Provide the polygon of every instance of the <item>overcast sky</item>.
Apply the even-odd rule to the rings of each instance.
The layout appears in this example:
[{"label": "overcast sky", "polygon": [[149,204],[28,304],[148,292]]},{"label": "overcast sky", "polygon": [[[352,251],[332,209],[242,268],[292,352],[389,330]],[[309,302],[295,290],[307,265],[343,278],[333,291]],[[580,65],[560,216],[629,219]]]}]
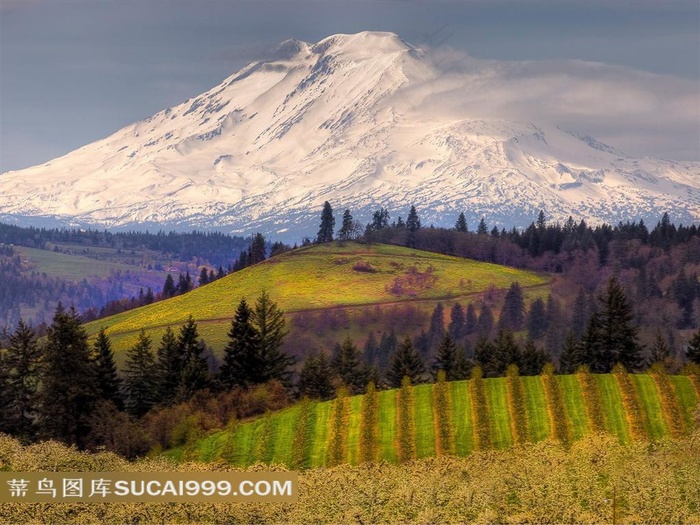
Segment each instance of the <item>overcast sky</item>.
[{"label": "overcast sky", "polygon": [[601,62],[674,77],[687,85],[696,86],[700,106],[700,4],[698,0],[565,1],[503,1],[493,0],[453,2],[394,1],[252,2],[157,0],[0,0],[1,32],[1,76],[0,172],[38,164],[108,135],[126,125],[207,90],[279,42],[292,37],[314,43],[331,34],[375,30],[397,32],[406,42],[423,47],[449,46],[475,57],[508,61],[570,59]]}]

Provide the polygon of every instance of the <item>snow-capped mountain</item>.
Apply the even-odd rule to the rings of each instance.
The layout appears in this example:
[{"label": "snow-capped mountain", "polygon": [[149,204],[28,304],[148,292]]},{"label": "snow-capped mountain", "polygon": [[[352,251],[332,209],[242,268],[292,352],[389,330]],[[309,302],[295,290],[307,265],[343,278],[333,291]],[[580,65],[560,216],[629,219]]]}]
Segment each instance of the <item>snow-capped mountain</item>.
[{"label": "snow-capped mountain", "polygon": [[[314,44],[293,40],[282,43],[271,56],[247,66],[205,93],[122,129],[112,135],[45,164],[0,175],[0,218],[53,219],[67,224],[118,227],[214,228],[243,235],[258,231],[278,236],[314,235],[322,203],[328,199],[338,212],[350,207],[355,217],[365,218],[381,205],[404,217],[410,204],[416,205],[423,223],[452,224],[461,210],[474,222],[482,215],[507,226],[530,223],[542,208],[552,220],[564,220],[569,216],[607,222],[658,216],[668,209],[676,221],[700,220],[700,162],[633,158],[551,118],[535,121],[510,118],[507,110],[491,111],[489,101],[508,80],[515,65],[467,59],[452,73],[444,73],[427,54],[390,33],[366,32],[353,35],[334,35]],[[581,62],[579,69],[593,67]]]}]

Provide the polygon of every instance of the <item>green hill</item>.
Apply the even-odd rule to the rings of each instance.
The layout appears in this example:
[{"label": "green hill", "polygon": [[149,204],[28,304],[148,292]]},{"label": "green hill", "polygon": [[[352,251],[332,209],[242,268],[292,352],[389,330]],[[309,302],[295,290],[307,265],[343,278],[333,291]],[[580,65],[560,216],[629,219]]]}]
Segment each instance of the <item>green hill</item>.
[{"label": "green hill", "polygon": [[217,351],[225,345],[226,335],[237,304],[244,297],[251,303],[265,290],[286,314],[324,309],[412,303],[422,303],[431,307],[439,300],[463,298],[486,291],[492,285],[503,290],[516,280],[523,286],[543,293],[549,282],[549,277],[508,267],[395,246],[348,243],[344,245],[334,244],[304,247],[275,257],[177,297],[85,325],[91,335],[104,325],[117,351],[123,350],[136,341],[138,331],[143,328],[157,341],[167,326],[176,328],[185,322],[190,313],[198,323],[200,334]]},{"label": "green hill", "polygon": [[681,436],[694,429],[693,413],[698,407],[700,382],[696,376],[669,376],[665,374],[615,374],[599,375],[580,373],[575,375],[495,378],[420,385],[321,402],[303,401],[287,409],[245,422],[232,422],[227,428],[168,452],[177,460],[224,461],[237,466],[248,466],[257,462],[283,464],[292,468],[328,466],[341,463],[358,464],[366,460],[396,462],[448,454],[466,456],[477,450],[504,449],[516,443],[535,442],[550,438],[569,443],[600,430],[614,435],[624,444]]}]

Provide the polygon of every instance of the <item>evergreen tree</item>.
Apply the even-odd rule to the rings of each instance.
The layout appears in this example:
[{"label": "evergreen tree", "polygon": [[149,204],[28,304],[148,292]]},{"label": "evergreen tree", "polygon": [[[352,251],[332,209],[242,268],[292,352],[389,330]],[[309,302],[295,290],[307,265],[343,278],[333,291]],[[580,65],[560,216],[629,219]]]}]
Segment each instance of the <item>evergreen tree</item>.
[{"label": "evergreen tree", "polygon": [[359,350],[350,337],[348,336],[333,357],[331,361],[331,368],[334,374],[338,376],[346,387],[348,387],[352,394],[358,394],[363,392],[369,379],[369,374],[367,368],[362,361]]},{"label": "evergreen tree", "polygon": [[637,339],[637,328],[632,325],[634,314],[630,303],[616,278],[612,277],[608,283],[606,294],[601,299],[602,304],[601,321],[601,330],[604,344],[612,353],[615,361],[610,363],[610,369],[617,361],[630,371],[638,369],[642,366],[641,347]]},{"label": "evergreen tree", "polygon": [[494,344],[484,336],[480,336],[474,348],[474,358],[477,364],[484,372],[484,374],[490,377],[494,377],[498,375],[497,371],[498,365],[495,358],[496,350]]},{"label": "evergreen tree", "polygon": [[441,302],[438,302],[432,313],[428,334],[429,345],[429,349],[435,348],[442,338],[445,330],[444,327],[444,308]]},{"label": "evergreen tree", "polygon": [[364,345],[363,354],[364,359],[368,366],[377,366],[379,359],[379,344],[377,343],[374,331],[370,331]]},{"label": "evergreen tree", "polygon": [[487,235],[488,233],[488,229],[484,219],[484,217],[482,217],[477,228],[477,234],[480,235]]},{"label": "evergreen tree", "polygon": [[527,319],[527,323],[528,337],[533,340],[540,340],[545,336],[548,326],[545,305],[544,301],[540,298],[538,298],[531,304]]},{"label": "evergreen tree", "polygon": [[450,322],[448,328],[450,334],[454,340],[459,340],[466,336],[466,319],[464,309],[459,303],[455,303],[452,308],[450,314]]},{"label": "evergreen tree", "polygon": [[481,337],[488,338],[490,335],[493,328],[494,323],[494,319],[492,311],[490,307],[486,304],[482,306],[480,314],[477,322],[476,331],[477,335]]},{"label": "evergreen tree", "polygon": [[698,330],[691,338],[688,343],[686,350],[686,355],[689,360],[693,363],[700,365],[700,330]]},{"label": "evergreen tree", "polygon": [[177,293],[177,289],[175,285],[174,280],[171,274],[168,274],[165,281],[162,294],[164,298],[168,298],[173,297]]},{"label": "evergreen tree", "polygon": [[412,384],[422,382],[426,370],[423,360],[416,350],[410,338],[407,336],[403,343],[399,345],[396,351],[392,356],[390,365],[386,375],[387,382],[391,388],[399,388],[404,377],[408,377]]},{"label": "evergreen tree", "polygon": [[127,351],[124,369],[124,393],[126,410],[130,415],[139,418],[148,412],[157,402],[157,379],[155,359],[151,350],[151,339],[142,328],[136,345]]},{"label": "evergreen tree", "polygon": [[455,226],[455,230],[459,232],[467,232],[468,230],[467,222],[465,216],[463,212],[461,212],[456,222]]},{"label": "evergreen tree", "polygon": [[413,248],[416,244],[417,231],[421,228],[421,224],[418,215],[416,211],[415,206],[412,205],[409,212],[406,222],[406,228],[408,232],[407,241],[407,246]]},{"label": "evergreen tree", "polygon": [[182,294],[186,293],[192,289],[192,280],[188,270],[185,274],[180,273],[177,288],[177,293]]},{"label": "evergreen tree", "polygon": [[38,419],[42,435],[45,439],[54,439],[83,448],[90,430],[90,417],[98,397],[95,368],[92,360],[86,332],[81,325],[79,316],[72,306],[68,313],[59,302],[51,325],[47,330],[46,343],[42,351],[42,361],[41,388],[39,396]]},{"label": "evergreen tree", "polygon": [[229,389],[235,386],[243,386],[260,383],[263,367],[260,357],[259,350],[260,343],[258,334],[251,322],[252,311],[243,298],[238,306],[228,334],[229,340],[225,349],[224,362],[220,370],[219,376],[222,384]]},{"label": "evergreen tree", "polygon": [[271,300],[267,292],[263,292],[257,300],[251,318],[251,323],[259,335],[259,354],[262,366],[259,377],[260,382],[266,382],[272,379],[276,379],[287,385],[290,381],[291,373],[289,369],[296,360],[282,351],[283,341],[288,332],[285,327],[286,323],[283,313],[275,302]]},{"label": "evergreen tree", "polygon": [[177,339],[171,328],[167,327],[165,332],[162,337],[157,353],[156,373],[157,381],[159,403],[168,406],[175,402],[177,399],[181,381],[183,366],[183,358],[181,354]]},{"label": "evergreen tree", "polygon": [[578,342],[573,332],[574,331],[569,331],[564,342],[561,353],[559,357],[559,373],[564,374],[570,374],[575,373],[579,366],[585,364],[585,360],[582,348],[582,343]]},{"label": "evergreen tree", "polygon": [[657,330],[654,342],[651,349],[649,364],[660,363],[666,362],[671,356],[671,350],[662,334],[660,330]]},{"label": "evergreen tree", "polygon": [[325,200],[321,216],[321,222],[316,242],[320,244],[333,241],[333,234],[335,227],[335,220],[332,208],[329,202]]},{"label": "evergreen tree", "polygon": [[249,258],[248,265],[253,265],[263,261],[266,259],[266,242],[264,236],[260,233],[256,233],[251,243],[249,253]]},{"label": "evergreen tree", "polygon": [[209,274],[206,268],[207,267],[202,267],[200,272],[199,281],[199,285],[202,286],[208,284],[209,284],[210,280],[209,279]]},{"label": "evergreen tree", "polygon": [[349,209],[346,209],[343,215],[342,220],[342,224],[340,229],[338,233],[338,239],[341,241],[348,241],[352,239],[354,232],[355,227],[354,223],[353,218]]},{"label": "evergreen tree", "polygon": [[571,329],[575,340],[579,341],[582,337],[585,331],[588,320],[588,302],[583,288],[580,288],[574,303],[571,324]]},{"label": "evergreen tree", "polygon": [[437,353],[433,367],[433,375],[437,378],[437,373],[441,370],[445,372],[445,380],[452,381],[466,379],[471,371],[471,365],[466,357],[464,351],[460,349],[452,338],[449,332],[446,332],[443,337],[437,349]]},{"label": "evergreen tree", "polygon": [[468,303],[465,318],[465,335],[470,335],[474,334],[477,330],[478,319],[476,314],[476,310],[473,303]]},{"label": "evergreen tree", "polygon": [[513,282],[506,294],[503,309],[500,316],[498,326],[501,329],[507,329],[513,331],[518,331],[523,329],[525,308],[523,291],[518,282]]},{"label": "evergreen tree", "polygon": [[382,208],[373,213],[373,217],[371,223],[367,226],[372,230],[380,230],[388,227],[390,217],[387,208]]},{"label": "evergreen tree", "polygon": [[202,354],[204,350],[204,346],[200,343],[197,325],[192,316],[190,315],[186,323],[181,327],[177,342],[179,354],[182,360],[181,374],[178,391],[178,399],[182,401],[189,399],[196,391],[206,388],[209,384],[209,367],[206,359]]},{"label": "evergreen tree", "polygon": [[310,354],[305,360],[299,373],[298,388],[300,396],[306,396],[310,398],[324,400],[330,399],[334,396],[335,389],[331,380],[333,375],[329,360],[324,352]]},{"label": "evergreen tree", "polygon": [[122,382],[118,374],[110,341],[106,333],[104,328],[101,328],[93,345],[93,351],[95,362],[97,384],[99,397],[103,400],[112,402],[119,410],[123,409],[124,405],[121,393]]},{"label": "evergreen tree", "polygon": [[378,362],[378,366],[380,370],[384,370],[388,367],[390,358],[396,351],[398,343],[394,330],[392,329],[389,333],[383,332],[379,345]]},{"label": "evergreen tree", "polygon": [[515,341],[513,334],[510,330],[504,329],[500,329],[494,341],[494,352],[491,361],[491,373],[494,377],[504,375],[508,365],[515,364],[519,369],[523,369],[521,351],[518,345]]},{"label": "evergreen tree", "polygon": [[542,348],[537,346],[532,339],[528,339],[522,352],[521,359],[520,375],[527,376],[533,376],[541,374],[544,366],[551,361],[550,357]]},{"label": "evergreen tree", "polygon": [[32,328],[20,320],[16,329],[9,337],[9,344],[2,363],[4,378],[3,392],[5,399],[1,426],[4,431],[23,440],[30,440],[37,434],[35,429],[40,360],[41,353],[36,340],[36,334]]},{"label": "evergreen tree", "polygon": [[615,361],[615,356],[612,351],[612,349],[605,344],[603,336],[600,317],[598,313],[594,313],[589,319],[586,331],[581,341],[582,354],[583,364],[586,364],[593,373],[609,373]]}]

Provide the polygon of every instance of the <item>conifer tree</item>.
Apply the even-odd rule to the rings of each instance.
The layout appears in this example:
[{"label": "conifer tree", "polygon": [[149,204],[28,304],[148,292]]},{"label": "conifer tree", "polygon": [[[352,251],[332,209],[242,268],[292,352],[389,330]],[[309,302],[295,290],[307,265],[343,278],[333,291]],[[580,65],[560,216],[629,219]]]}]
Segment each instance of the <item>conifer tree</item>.
[{"label": "conifer tree", "polygon": [[477,364],[488,377],[494,377],[497,375],[496,371],[498,367],[495,358],[496,349],[493,343],[485,337],[480,336],[474,348],[474,358]]},{"label": "conifer tree", "polygon": [[445,330],[444,327],[444,308],[441,302],[438,302],[432,313],[428,334],[429,349],[434,349],[442,338]]},{"label": "conifer tree", "polygon": [[200,342],[197,325],[192,316],[190,315],[186,323],[181,327],[178,339],[179,354],[182,359],[182,364],[181,375],[178,392],[178,400],[187,400],[197,391],[206,388],[209,384],[209,367],[206,359],[202,354],[204,347]]},{"label": "conifer tree", "polygon": [[249,254],[249,258],[248,265],[256,264],[265,260],[266,258],[266,242],[264,236],[260,233],[256,233],[254,237],[250,246]]},{"label": "conifer tree", "polygon": [[465,216],[463,212],[462,211],[459,215],[455,225],[455,230],[459,232],[467,232],[468,230],[467,222]]},{"label": "conifer tree", "polygon": [[266,382],[272,379],[276,379],[287,385],[290,384],[291,371],[288,369],[294,364],[295,359],[285,353],[282,349],[283,340],[289,331],[285,328],[286,323],[283,313],[264,290],[257,300],[251,318],[251,323],[259,335],[259,354],[262,366],[258,379],[261,382]]},{"label": "conifer tree", "polygon": [[45,346],[42,351],[42,370],[38,409],[38,419],[42,436],[47,439],[54,439],[83,448],[90,430],[90,417],[98,398],[98,394],[95,369],[87,339],[87,335],[81,324],[79,316],[73,307],[68,311],[59,303],[51,325],[48,329]]},{"label": "conifer tree", "polygon": [[480,314],[477,322],[476,333],[481,337],[488,338],[490,335],[493,328],[494,320],[493,314],[491,308],[486,304],[482,306]]},{"label": "conifer tree", "polygon": [[521,359],[520,374],[524,376],[533,376],[541,374],[544,366],[549,362],[551,362],[551,358],[541,347],[537,346],[532,339],[528,339],[522,351]]},{"label": "conifer tree", "polygon": [[369,374],[367,368],[362,361],[359,350],[350,337],[348,336],[333,357],[330,362],[333,373],[339,377],[352,394],[358,394],[364,391],[369,379]]},{"label": "conifer tree", "polygon": [[574,339],[578,341],[581,339],[585,331],[588,320],[588,302],[583,288],[581,288],[575,300],[572,314],[571,327]]},{"label": "conifer tree", "polygon": [[477,230],[477,234],[480,235],[486,235],[488,234],[488,230],[484,217],[482,217],[478,225]]},{"label": "conifer tree", "polygon": [[531,304],[527,319],[527,323],[528,337],[533,340],[540,340],[545,336],[548,326],[545,305],[544,301],[540,298],[538,298]]},{"label": "conifer tree", "polygon": [[523,292],[518,282],[513,282],[506,294],[503,309],[500,316],[498,326],[501,329],[507,329],[513,331],[517,331],[523,329],[525,308]]},{"label": "conifer tree", "polygon": [[458,348],[449,332],[446,332],[443,337],[437,349],[437,353],[433,367],[433,373],[437,378],[437,372],[441,370],[445,372],[445,380],[452,381],[464,379],[468,376],[470,369],[469,364],[463,351]]},{"label": "conifer tree", "polygon": [[93,346],[93,351],[95,362],[97,385],[100,399],[111,402],[120,410],[124,408],[123,399],[121,395],[121,390],[122,382],[117,372],[114,356],[111,346],[111,342],[106,334],[105,329],[101,327]]},{"label": "conifer tree", "polygon": [[[637,338],[637,328],[632,325],[634,314],[631,305],[617,279],[614,277],[609,280],[606,294],[602,297],[601,328],[604,343],[614,355],[615,362],[619,362],[629,371],[639,369],[643,364],[640,345]],[[615,364],[611,362],[610,367]]]},{"label": "conifer tree", "polygon": [[578,342],[572,330],[570,330],[566,336],[559,359],[559,365],[558,369],[560,374],[570,374],[575,373],[579,366],[585,363],[584,355],[582,351],[582,343]]},{"label": "conifer tree", "polygon": [[455,303],[451,309],[450,314],[450,322],[448,326],[448,331],[454,340],[459,340],[466,336],[466,319],[464,309],[459,303]]},{"label": "conifer tree", "polygon": [[16,330],[9,336],[9,344],[2,363],[4,375],[3,393],[5,398],[4,409],[1,414],[2,418],[2,427],[4,431],[23,440],[31,440],[37,432],[35,427],[41,351],[38,346],[34,330],[20,319]]},{"label": "conifer tree", "polygon": [[651,365],[657,363],[665,363],[671,356],[671,350],[662,334],[660,330],[657,330],[650,354],[649,363]]},{"label": "conifer tree", "polygon": [[377,343],[374,331],[370,331],[366,340],[363,351],[363,356],[365,361],[368,366],[378,366],[379,348],[379,344]]},{"label": "conifer tree", "polygon": [[151,339],[142,328],[136,344],[127,351],[124,369],[124,393],[126,410],[130,415],[139,418],[148,412],[157,402],[157,379],[155,359],[151,350]]},{"label": "conifer tree", "polygon": [[259,349],[260,344],[259,335],[251,323],[252,310],[243,298],[238,306],[228,334],[229,340],[225,350],[224,362],[220,370],[220,382],[229,389],[235,386],[243,386],[260,383],[263,365],[260,358]]},{"label": "conifer tree", "polygon": [[177,293],[177,289],[175,285],[174,280],[171,274],[168,274],[165,281],[162,294],[164,298],[168,298],[173,297]]},{"label": "conifer tree", "polygon": [[416,243],[417,232],[421,227],[420,220],[416,211],[415,206],[412,205],[409,212],[406,222],[406,228],[408,232],[407,241],[407,247],[415,247]]},{"label": "conifer tree", "polygon": [[395,353],[392,355],[390,365],[386,375],[387,382],[391,388],[399,388],[404,377],[408,377],[412,384],[423,382],[425,371],[425,365],[421,357],[415,348],[410,338],[407,337],[398,347]]},{"label": "conifer tree", "polygon": [[521,351],[518,345],[515,341],[513,334],[510,330],[504,329],[500,329],[494,341],[494,353],[491,362],[492,368],[491,373],[495,376],[500,376],[504,375],[507,368],[510,364],[515,364],[520,369],[522,369],[522,358]]},{"label": "conifer tree", "polygon": [[306,396],[310,398],[324,400],[330,399],[334,396],[335,389],[331,380],[333,375],[329,360],[324,352],[310,354],[303,363],[299,376],[298,387],[300,396]]},{"label": "conifer tree", "polygon": [[476,309],[471,301],[467,306],[465,317],[465,335],[472,335],[477,331],[477,327],[478,319],[476,313]]},{"label": "conifer tree", "polygon": [[159,403],[168,406],[175,402],[178,396],[182,374],[183,364],[183,358],[175,335],[171,328],[167,327],[165,332],[162,337],[157,352],[156,374],[157,378],[158,396]]},{"label": "conifer tree", "polygon": [[200,272],[199,281],[199,285],[202,286],[208,284],[209,284],[210,280],[209,279],[209,274],[206,268],[207,267],[202,267]]},{"label": "conifer tree", "polygon": [[328,243],[333,241],[333,234],[335,227],[335,219],[333,215],[333,210],[329,202],[325,200],[321,216],[321,222],[316,242],[320,244]]},{"label": "conifer tree", "polygon": [[351,240],[353,235],[355,226],[354,223],[353,218],[349,209],[346,209],[343,215],[341,228],[338,233],[338,239],[341,241],[347,241]]}]

